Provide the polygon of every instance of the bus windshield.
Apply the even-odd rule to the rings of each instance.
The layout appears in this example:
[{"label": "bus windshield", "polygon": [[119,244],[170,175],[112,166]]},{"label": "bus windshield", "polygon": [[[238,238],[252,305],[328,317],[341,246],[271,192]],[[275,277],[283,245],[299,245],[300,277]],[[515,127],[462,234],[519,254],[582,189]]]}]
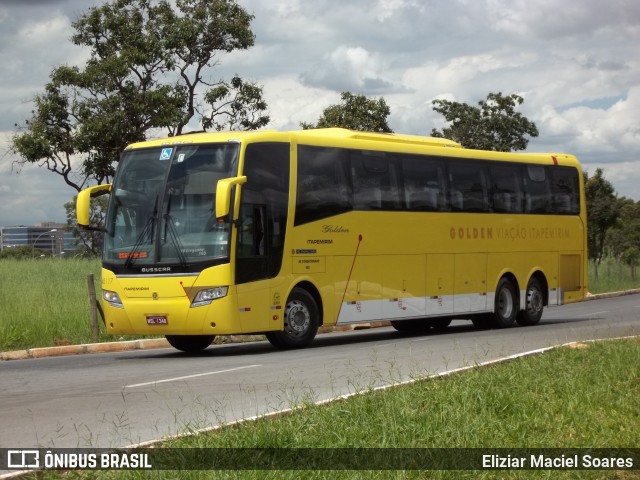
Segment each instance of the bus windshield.
[{"label": "bus windshield", "polygon": [[215,193],[218,180],[234,176],[236,172],[239,143],[220,144],[167,146],[128,151],[122,156],[114,182],[107,216],[103,258],[104,263],[120,273],[168,273],[197,272],[207,266],[228,262],[230,229],[228,224],[215,222]]}]

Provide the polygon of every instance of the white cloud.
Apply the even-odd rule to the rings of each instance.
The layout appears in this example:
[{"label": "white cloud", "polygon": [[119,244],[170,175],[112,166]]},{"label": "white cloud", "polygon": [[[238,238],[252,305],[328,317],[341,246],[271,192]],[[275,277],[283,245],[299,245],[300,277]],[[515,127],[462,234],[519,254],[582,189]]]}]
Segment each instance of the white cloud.
[{"label": "white cloud", "polygon": [[16,40],[26,47],[35,46],[40,46],[49,42],[51,38],[58,38],[62,39],[67,37],[69,32],[70,22],[68,18],[62,15],[58,15],[43,21],[35,22],[30,22],[22,26],[19,30]]},{"label": "white cloud", "polygon": [[583,153],[582,160],[588,162],[608,163],[625,162],[633,160],[639,160],[640,146],[640,124],[637,118],[637,112],[640,108],[640,86],[629,89],[627,97],[606,108],[591,108],[580,106],[561,111],[550,105],[546,105],[539,126],[541,130],[542,136],[549,138],[561,138],[568,149]]},{"label": "white cloud", "polygon": [[611,28],[620,29],[637,26],[640,22],[640,3],[626,0],[608,0],[605,6],[600,0],[564,0],[561,4],[554,0],[489,0],[485,2],[477,2],[479,7],[485,7],[487,11],[487,17],[493,20],[492,24],[495,29],[506,33],[526,37],[545,38],[556,40],[560,37],[574,36],[581,37],[586,37]]},{"label": "white cloud", "polygon": [[295,130],[300,128],[300,122],[316,122],[324,109],[331,104],[337,104],[340,100],[338,93],[322,89],[312,89],[302,84],[297,77],[282,76],[271,79],[264,84],[265,97],[269,106],[271,114],[271,123],[268,127],[280,130]]},{"label": "white cloud", "polygon": [[[539,126],[540,136],[530,141],[530,150],[576,153],[588,170],[601,165],[619,193],[640,199],[636,185],[640,182],[640,60],[637,51],[640,40],[640,1],[608,0],[604,6],[600,0],[392,0],[355,0],[347,2],[334,0],[238,0],[255,18],[252,24],[257,44],[249,50],[219,55],[219,66],[206,74],[208,80],[219,81],[236,73],[263,86],[272,121],[268,128],[297,129],[300,121],[315,122],[325,107],[340,102],[339,93],[344,90],[384,98],[391,109],[390,125],[396,131],[423,135],[441,126],[442,118],[431,109],[433,98],[447,98],[469,103],[484,99],[489,92],[518,93],[526,99],[519,110]],[[52,0],[35,2],[18,0],[0,6],[0,131],[9,131],[27,118],[32,107],[29,100],[43,88],[53,67],[62,64],[82,64],[89,52],[71,44],[71,22],[93,4],[102,4],[103,0]],[[0,158],[0,226],[9,216],[21,215],[26,223],[65,217],[62,206],[74,193],[57,175],[29,165],[18,175],[7,170],[8,158]]]},{"label": "white cloud", "polygon": [[386,66],[378,54],[370,52],[359,46],[340,46],[325,56],[321,63],[314,66],[314,69],[301,74],[302,82],[312,87],[322,87],[342,91],[355,91],[368,94],[392,92],[395,88],[393,82],[383,77]]}]

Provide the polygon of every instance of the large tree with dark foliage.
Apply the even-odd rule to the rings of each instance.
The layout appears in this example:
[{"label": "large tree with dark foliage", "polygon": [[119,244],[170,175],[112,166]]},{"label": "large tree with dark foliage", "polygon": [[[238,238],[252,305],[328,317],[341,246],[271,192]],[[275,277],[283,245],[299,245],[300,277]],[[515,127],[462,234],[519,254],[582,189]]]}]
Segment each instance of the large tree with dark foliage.
[{"label": "large tree with dark foliage", "polygon": [[257,129],[269,123],[261,87],[236,75],[228,80],[211,80],[221,54],[247,49],[255,43],[250,25],[253,17],[233,0],[115,0],[91,9],[74,22],[73,44],[89,48],[91,58],[82,66],[61,65],[53,70],[43,92],[35,97],[32,115],[19,129],[12,139],[12,147],[22,164],[36,164],[62,176],[65,182],[78,191],[90,182],[99,184],[111,180],[121,151],[127,144],[145,139],[150,130],[157,134],[179,135],[192,122],[198,122],[203,129]]},{"label": "large tree with dark foliage", "polygon": [[590,177],[585,173],[585,191],[587,214],[587,232],[588,254],[589,258],[595,262],[596,274],[597,277],[597,269],[604,255],[605,249],[605,240],[609,229],[616,225],[620,212],[620,204],[612,184],[604,178],[604,174],[602,169],[596,169],[595,174]]},{"label": "large tree with dark foliage", "polygon": [[387,118],[390,113],[390,109],[383,98],[375,99],[370,99],[363,95],[355,95],[349,92],[342,92],[341,97],[342,103],[330,106],[324,109],[316,124],[312,124],[304,122],[300,124],[303,129],[338,127],[360,131],[379,132],[391,133],[392,131],[387,122]]},{"label": "large tree with dark foliage", "polygon": [[447,125],[441,130],[433,129],[431,135],[435,137],[443,137],[456,141],[466,148],[508,152],[526,149],[529,140],[526,136],[537,137],[539,133],[536,125],[520,113],[516,111],[516,107],[522,104],[525,99],[515,94],[504,96],[500,92],[488,94],[487,99],[478,102],[478,107],[459,102],[444,100],[433,100],[433,110],[443,115]]}]

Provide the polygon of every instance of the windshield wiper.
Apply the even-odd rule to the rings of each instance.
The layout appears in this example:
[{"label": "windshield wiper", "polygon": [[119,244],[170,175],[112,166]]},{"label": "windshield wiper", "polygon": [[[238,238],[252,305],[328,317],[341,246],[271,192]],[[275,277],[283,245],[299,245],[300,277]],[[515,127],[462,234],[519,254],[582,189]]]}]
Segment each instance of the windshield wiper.
[{"label": "windshield wiper", "polygon": [[179,235],[175,226],[175,223],[172,216],[168,213],[163,216],[165,221],[169,235],[173,241],[181,267],[186,268],[187,264],[187,260],[184,254],[183,250],[183,246],[179,238]]},{"label": "windshield wiper", "polygon": [[153,226],[156,220],[157,213],[158,195],[156,197],[153,214],[149,217],[135,243],[132,249],[129,253],[124,265],[126,269],[130,268],[133,264],[134,258],[139,249],[142,245],[148,232],[153,232]]}]

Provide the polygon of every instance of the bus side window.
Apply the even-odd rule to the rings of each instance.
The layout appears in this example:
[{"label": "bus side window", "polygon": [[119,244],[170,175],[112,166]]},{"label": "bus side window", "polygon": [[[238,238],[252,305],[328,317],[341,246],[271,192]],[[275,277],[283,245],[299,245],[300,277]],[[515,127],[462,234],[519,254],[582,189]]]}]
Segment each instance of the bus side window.
[{"label": "bus side window", "polygon": [[493,211],[497,213],[522,213],[523,207],[522,170],[520,166],[504,164],[494,162],[489,166],[490,180],[490,188]]},{"label": "bus side window", "polygon": [[446,194],[443,169],[442,163],[435,159],[427,157],[411,156],[404,156],[401,163],[404,182],[404,199],[407,211],[446,211]]},{"label": "bus side window", "polygon": [[264,221],[266,217],[266,206],[246,203],[241,204],[241,210],[239,218],[238,241],[238,248],[237,255],[243,257],[262,256],[266,254],[265,249],[265,228]]},{"label": "bus side window", "polygon": [[549,168],[551,175],[554,206],[555,213],[562,214],[575,215],[579,214],[580,209],[579,194],[579,177],[576,169],[569,167],[561,167],[555,166]]},{"label": "bus side window", "polygon": [[352,210],[351,197],[351,190],[346,172],[347,150],[335,148],[316,147],[300,145],[298,149],[298,168],[295,225],[298,225],[325,218]]},{"label": "bus side window", "polygon": [[488,212],[489,208],[486,170],[483,163],[474,163],[460,162],[449,164],[449,174],[451,193],[451,202],[452,210],[456,211],[473,212]]},{"label": "bus side window", "polygon": [[384,152],[370,151],[351,151],[351,172],[353,187],[354,209],[359,210],[400,210],[399,180],[395,162],[389,159]]},{"label": "bus side window", "polygon": [[538,214],[545,214],[553,212],[551,201],[551,185],[544,166],[540,165],[527,165],[525,168],[526,172],[524,177],[525,183],[525,213]]},{"label": "bus side window", "polygon": [[250,143],[246,149],[243,174],[247,176],[247,181],[241,188],[241,198],[237,242],[236,283],[243,283],[277,276],[282,266],[287,219],[290,164],[288,143],[274,143]]}]

